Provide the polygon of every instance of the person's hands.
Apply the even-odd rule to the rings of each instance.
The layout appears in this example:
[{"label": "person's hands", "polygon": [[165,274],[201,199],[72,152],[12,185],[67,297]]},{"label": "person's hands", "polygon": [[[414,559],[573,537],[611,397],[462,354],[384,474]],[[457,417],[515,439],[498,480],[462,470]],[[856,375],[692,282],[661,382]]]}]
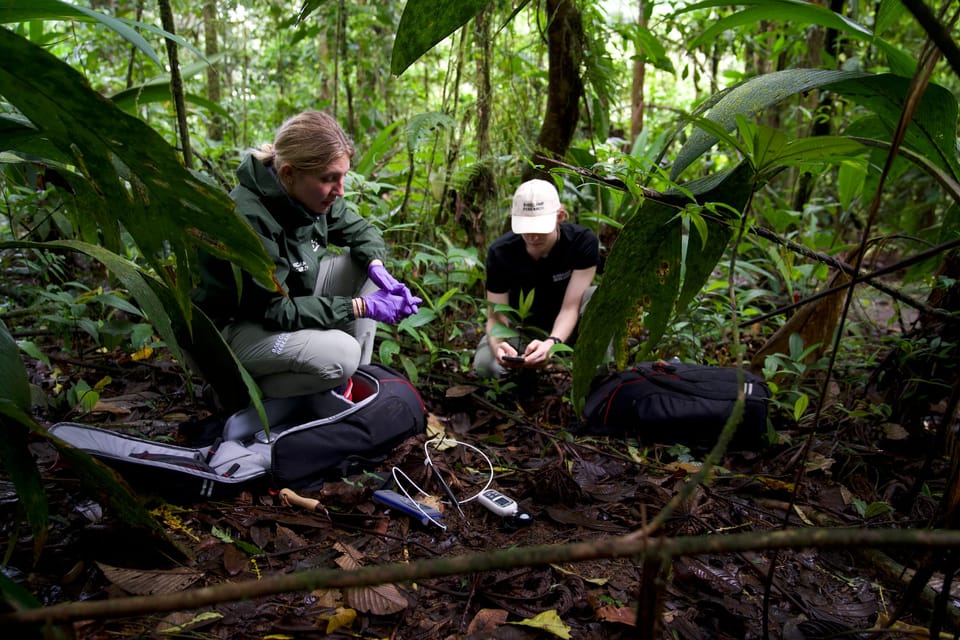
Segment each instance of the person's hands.
[{"label": "person's hands", "polygon": [[502,366],[514,368],[524,366],[524,362],[515,360],[521,357],[513,346],[507,342],[499,342],[496,346],[494,352],[497,360]]},{"label": "person's hands", "polygon": [[418,308],[423,300],[413,295],[407,286],[396,280],[386,269],[382,264],[375,262],[368,265],[368,276],[379,288],[388,292],[391,294],[403,297],[405,301],[405,315],[410,315],[418,312]]},{"label": "person's hands", "polygon": [[365,312],[364,317],[391,324],[395,324],[418,310],[416,306],[411,306],[403,296],[394,294],[382,289],[361,298]]},{"label": "person's hands", "polygon": [[529,343],[523,353],[524,361],[523,366],[531,368],[540,368],[545,367],[550,356],[550,349],[554,344],[553,340],[534,340]]}]

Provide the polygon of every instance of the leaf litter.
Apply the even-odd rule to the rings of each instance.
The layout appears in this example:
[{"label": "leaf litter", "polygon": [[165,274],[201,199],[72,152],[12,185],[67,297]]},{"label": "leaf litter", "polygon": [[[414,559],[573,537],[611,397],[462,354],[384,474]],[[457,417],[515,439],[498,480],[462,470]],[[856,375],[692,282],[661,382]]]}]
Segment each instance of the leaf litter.
[{"label": "leaf litter", "polygon": [[[593,541],[642,528],[669,501],[696,468],[696,460],[679,459],[665,446],[575,435],[576,416],[561,399],[569,389],[569,379],[556,373],[527,388],[489,401],[482,383],[423,390],[431,413],[430,432],[405,443],[373,474],[332,482],[305,496],[323,509],[298,507],[269,492],[243,491],[230,500],[182,505],[165,521],[169,535],[190,551],[190,561],[180,562],[115,543],[125,535],[108,511],[96,522],[65,506],[89,499],[59,476],[50,496],[56,543],[45,550],[36,566],[30,567],[30,543],[18,540],[9,558],[8,575],[23,583],[44,604],[174,591],[302,571],[402,563],[511,548]],[[570,564],[525,567],[362,588],[291,593],[217,605],[166,617],[165,628],[182,623],[195,638],[319,637],[406,638],[633,638],[650,623],[637,617],[644,565],[639,559],[619,558]],[[654,638],[760,639],[767,577],[772,574],[767,622],[774,637],[802,640],[838,633],[857,638],[895,608],[906,583],[877,566],[876,558],[854,549],[732,553],[675,558],[659,587],[659,627]],[[805,434],[785,431],[779,444],[726,454],[719,471],[666,521],[663,536],[722,535],[726,532],[771,531],[783,526],[917,526],[932,516],[945,471],[937,465],[928,480],[929,493],[919,495],[906,512],[888,510],[865,519],[864,505],[893,501],[924,462],[920,445],[916,456],[890,452],[871,442],[869,464],[863,464],[858,430],[841,428],[811,436],[811,456],[798,456]],[[463,503],[461,518],[424,464],[422,443],[440,431],[451,434],[451,443],[433,457],[437,467],[457,497],[470,497],[484,485],[485,463],[455,440],[485,450],[495,468],[495,488],[512,497],[533,520],[520,526],[483,509],[475,500]],[[373,482],[385,478],[394,465],[433,495],[447,529],[420,525],[369,500]],[[155,615],[113,620],[88,620],[74,625],[79,639],[156,633]],[[924,607],[915,602],[901,623],[904,632],[927,625]],[[794,506],[788,502],[799,464],[807,464]],[[8,523],[15,518],[15,502],[0,502]],[[186,400],[177,409],[187,414],[203,410]],[[890,559],[895,566],[911,565],[908,554]],[[137,420],[156,425],[144,409]]]}]

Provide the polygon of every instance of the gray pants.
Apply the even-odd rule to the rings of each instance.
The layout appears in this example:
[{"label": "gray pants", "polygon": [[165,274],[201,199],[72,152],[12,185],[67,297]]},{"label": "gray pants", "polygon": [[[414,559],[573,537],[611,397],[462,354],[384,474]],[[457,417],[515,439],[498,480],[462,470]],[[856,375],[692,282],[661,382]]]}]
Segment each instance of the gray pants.
[{"label": "gray pants", "polygon": [[[488,336],[484,333],[479,342],[474,356],[473,365],[473,369],[478,376],[485,377],[500,378],[507,371],[497,360],[490,346]],[[586,306],[596,289],[596,285],[592,285],[586,289],[582,298],[579,311],[581,317]],[[523,345],[519,345],[517,339],[510,339],[511,344],[518,349]]]},{"label": "gray pants", "polygon": [[[259,323],[239,322],[224,327],[222,334],[241,362],[259,385],[265,396],[275,398],[309,394],[334,388],[346,382],[360,364],[371,362],[377,325],[375,320],[365,318],[355,320],[342,329],[304,329],[287,332],[265,330]],[[366,270],[350,258],[349,251],[341,255],[321,260],[314,295],[341,295],[355,297],[376,291],[377,286],[367,279]]]}]

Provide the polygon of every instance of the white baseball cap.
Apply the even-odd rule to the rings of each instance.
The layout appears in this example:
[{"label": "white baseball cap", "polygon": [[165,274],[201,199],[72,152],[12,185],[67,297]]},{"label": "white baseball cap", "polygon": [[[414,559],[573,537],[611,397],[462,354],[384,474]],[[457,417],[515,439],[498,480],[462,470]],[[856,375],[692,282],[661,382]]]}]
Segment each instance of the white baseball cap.
[{"label": "white baseball cap", "polygon": [[523,183],[518,187],[514,195],[511,214],[512,231],[517,234],[542,234],[549,233],[555,230],[557,223],[557,214],[561,207],[558,193],[554,185],[546,180],[534,179]]}]

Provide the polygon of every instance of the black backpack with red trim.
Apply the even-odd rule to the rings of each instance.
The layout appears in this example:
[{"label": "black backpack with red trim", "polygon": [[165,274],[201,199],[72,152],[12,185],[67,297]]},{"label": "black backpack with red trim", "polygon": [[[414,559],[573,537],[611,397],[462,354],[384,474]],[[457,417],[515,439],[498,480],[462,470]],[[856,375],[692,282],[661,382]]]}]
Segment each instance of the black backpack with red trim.
[{"label": "black backpack with red trim", "polygon": [[737,429],[734,442],[739,445],[761,445],[767,430],[767,406],[772,393],[762,377],[738,368],[660,361],[640,363],[627,370],[611,374],[594,385],[584,404],[582,432],[594,434],[637,438],[643,444],[669,444],[678,443],[699,447],[711,447],[731,414],[741,388],[745,399],[743,418]]}]

